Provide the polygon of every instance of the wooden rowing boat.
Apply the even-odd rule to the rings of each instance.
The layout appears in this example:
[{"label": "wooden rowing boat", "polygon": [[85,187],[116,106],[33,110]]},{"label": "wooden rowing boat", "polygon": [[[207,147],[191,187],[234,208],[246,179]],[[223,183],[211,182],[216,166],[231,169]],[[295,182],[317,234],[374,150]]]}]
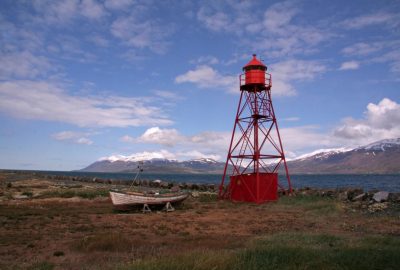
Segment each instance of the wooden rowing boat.
[{"label": "wooden rowing boat", "polygon": [[126,209],[137,206],[154,205],[167,205],[175,204],[181,202],[187,198],[189,194],[185,193],[180,193],[154,194],[146,194],[135,192],[128,192],[118,191],[112,190],[114,191],[110,191],[110,195],[112,203],[116,209]]}]

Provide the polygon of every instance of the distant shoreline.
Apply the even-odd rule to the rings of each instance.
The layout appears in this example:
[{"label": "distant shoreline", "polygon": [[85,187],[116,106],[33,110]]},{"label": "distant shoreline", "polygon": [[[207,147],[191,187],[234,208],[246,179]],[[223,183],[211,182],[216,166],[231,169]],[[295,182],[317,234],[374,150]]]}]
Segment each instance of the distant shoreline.
[{"label": "distant shoreline", "polygon": [[[335,189],[335,188],[358,187],[367,191],[372,190],[385,190],[391,192],[400,192],[400,174],[292,174],[291,179],[294,188],[300,188],[309,187],[326,189],[327,188]],[[52,171],[30,170],[18,170],[0,169],[0,172],[5,172],[23,175],[29,174],[47,176],[51,179],[60,179],[90,182],[96,181],[104,183],[127,184],[127,182],[133,180],[135,173],[115,173],[93,172],[65,171]],[[174,174],[170,173],[160,174],[144,173],[140,175],[140,179],[150,182],[156,180],[161,180],[165,182],[178,183],[207,184],[219,185],[221,178],[221,174]],[[283,180],[284,175],[280,174],[280,179]],[[228,183],[229,178],[225,179]]]}]

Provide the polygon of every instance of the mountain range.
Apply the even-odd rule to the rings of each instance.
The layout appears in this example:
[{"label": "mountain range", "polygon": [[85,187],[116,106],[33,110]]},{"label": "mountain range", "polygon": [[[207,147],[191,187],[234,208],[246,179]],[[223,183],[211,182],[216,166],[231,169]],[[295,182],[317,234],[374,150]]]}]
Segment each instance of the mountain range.
[{"label": "mountain range", "polygon": [[[344,148],[318,150],[308,154],[300,156],[298,158],[288,161],[288,167],[291,174],[348,174],[371,173],[400,173],[400,138],[383,140],[367,145],[352,149]],[[145,160],[135,157],[112,156],[98,161],[79,171],[92,172],[136,172],[139,164],[143,167],[144,171],[150,173],[200,173],[221,174],[226,163],[205,158],[183,161],[172,160],[159,158],[153,158]]]}]

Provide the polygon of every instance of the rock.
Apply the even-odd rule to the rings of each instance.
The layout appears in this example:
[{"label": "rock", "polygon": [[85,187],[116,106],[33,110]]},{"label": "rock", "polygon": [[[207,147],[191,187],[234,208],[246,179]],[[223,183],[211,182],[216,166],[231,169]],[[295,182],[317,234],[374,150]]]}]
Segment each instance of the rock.
[{"label": "rock", "polygon": [[347,201],[349,199],[348,192],[349,191],[345,191],[338,194],[338,199],[342,201]]},{"label": "rock", "polygon": [[179,184],[179,187],[182,189],[186,189],[187,188],[187,184],[184,182],[183,182]]},{"label": "rock", "polygon": [[167,182],[161,182],[160,185],[160,187],[165,189],[169,188],[169,183]]},{"label": "rock", "polygon": [[30,198],[26,195],[13,195],[13,198],[18,200],[22,200]]},{"label": "rock", "polygon": [[180,187],[176,185],[171,187],[171,192],[179,192],[180,191]]},{"label": "rock", "polygon": [[216,185],[214,184],[209,184],[208,186],[208,190],[213,191],[217,190],[216,189]]},{"label": "rock", "polygon": [[149,186],[152,187],[160,187],[162,183],[162,181],[158,179],[155,180],[150,182],[149,181]]},{"label": "rock", "polygon": [[192,197],[197,198],[199,197],[199,192],[195,191],[193,192],[191,192]]},{"label": "rock", "polygon": [[352,201],[356,202],[358,201],[362,201],[366,199],[367,197],[367,193],[364,193],[360,194],[352,198]]},{"label": "rock", "polygon": [[347,190],[348,195],[348,199],[351,200],[357,196],[364,193],[363,189],[361,188],[351,188]]},{"label": "rock", "polygon": [[389,195],[388,200],[392,202],[399,203],[400,201],[400,193],[389,193]]},{"label": "rock", "polygon": [[369,206],[368,209],[369,212],[377,212],[382,211],[388,208],[388,206],[387,202],[383,203],[376,203]]},{"label": "rock", "polygon": [[328,197],[331,198],[335,197],[335,190],[329,189],[325,190],[323,190],[320,194],[320,196],[324,197]]},{"label": "rock", "polygon": [[374,201],[379,203],[385,201],[387,201],[389,196],[389,193],[385,191],[380,191],[378,192],[373,195],[373,199]]},{"label": "rock", "polygon": [[207,191],[207,185],[203,184],[200,184],[199,186],[199,190],[202,191]]}]

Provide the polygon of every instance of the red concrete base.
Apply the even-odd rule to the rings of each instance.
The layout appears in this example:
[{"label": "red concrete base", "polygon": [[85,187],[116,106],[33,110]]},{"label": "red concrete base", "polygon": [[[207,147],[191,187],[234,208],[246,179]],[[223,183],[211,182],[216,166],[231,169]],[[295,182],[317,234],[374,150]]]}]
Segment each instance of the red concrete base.
[{"label": "red concrete base", "polygon": [[230,191],[230,197],[232,201],[250,202],[261,203],[268,201],[276,201],[278,198],[277,188],[278,186],[278,173],[259,173],[257,178],[257,174],[253,173],[251,174],[244,174],[230,177],[230,183],[229,187]]}]

